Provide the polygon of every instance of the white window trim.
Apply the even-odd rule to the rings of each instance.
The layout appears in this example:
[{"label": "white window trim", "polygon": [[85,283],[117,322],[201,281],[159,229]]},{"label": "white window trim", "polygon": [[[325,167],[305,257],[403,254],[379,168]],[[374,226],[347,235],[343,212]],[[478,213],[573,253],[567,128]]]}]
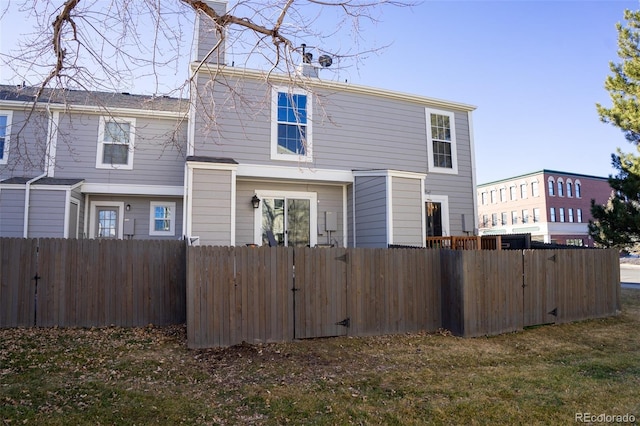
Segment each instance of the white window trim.
[{"label": "white window trim", "polygon": [[[133,168],[135,137],[136,118],[114,117],[100,117],[100,118],[98,134],[98,138],[96,158],[96,168],[101,169],[111,169],[132,170]],[[129,142],[129,152],[127,164],[103,164],[103,154],[105,127],[105,122],[113,122],[127,123],[130,127]]]},{"label": "white window trim", "polygon": [[106,201],[93,201],[90,206],[89,227],[89,238],[96,238],[95,232],[96,224],[96,207],[116,207],[118,210],[118,222],[117,239],[123,239],[124,211],[124,202]]},{"label": "white window trim", "polygon": [[[549,196],[554,197],[556,196],[556,192],[557,192],[555,179],[553,177],[549,177],[547,180],[547,186],[546,191],[547,191]],[[552,193],[549,191],[549,187],[550,188],[553,188],[553,192]],[[549,186],[549,182],[553,183],[551,187]]]},{"label": "white window trim", "polygon": [[[317,245],[317,208],[318,204],[317,199],[317,193],[313,192],[281,191],[258,190],[254,192],[261,201],[265,198],[281,198],[306,199],[310,200],[310,246],[313,247]],[[254,210],[254,244],[258,245],[262,245],[262,201],[260,207],[252,210]]]},{"label": "white window trim", "polygon": [[[528,189],[528,185],[526,181],[521,181],[523,182],[520,182],[517,189],[519,190],[520,199],[527,199],[528,197],[529,190]],[[524,193],[523,191],[524,189]]]},{"label": "white window trim", "polygon": [[[176,207],[176,203],[174,202],[151,201],[150,206],[149,221],[150,219],[149,228],[149,236],[175,236]],[[169,231],[159,231],[155,230],[155,216],[154,211],[155,207],[169,207],[171,214],[169,218],[170,222],[170,227]]]},{"label": "white window trim", "polygon": [[3,154],[1,159],[0,157],[0,165],[8,164],[8,158],[10,149],[11,137],[11,131],[13,111],[9,110],[0,110],[0,115],[7,116],[7,123],[5,131],[5,141]]},{"label": "white window trim", "polygon": [[[455,115],[453,112],[435,109],[425,108],[426,127],[427,139],[428,167],[432,173],[453,174],[458,174],[457,149],[457,142],[455,126]],[[452,168],[439,167],[435,167],[433,156],[433,141],[431,129],[431,124],[430,115],[432,114],[448,116],[451,124],[451,142]]]},{"label": "white window trim", "polygon": [[[536,198],[539,197],[540,188],[540,184],[538,179],[532,179],[530,180],[531,192],[531,196],[532,198]],[[537,184],[537,194],[534,194],[534,184]]]},{"label": "white window trim", "polygon": [[[582,198],[582,185],[580,180],[575,180],[574,183],[573,187],[574,197],[579,199]],[[576,187],[578,187],[578,185],[580,189],[576,193]]]},{"label": "white window trim", "polygon": [[441,214],[442,226],[442,236],[451,236],[450,229],[449,206],[449,199],[448,195],[440,195],[428,194],[425,198],[425,202],[436,202],[441,204],[442,210]]},{"label": "white window trim", "polygon": [[564,181],[562,178],[558,178],[556,181],[556,192],[558,197],[560,197],[564,198],[565,196],[565,188]]},{"label": "white window trim", "polygon": [[[304,90],[296,88],[292,88],[284,86],[275,86],[272,88],[271,107],[271,160],[278,160],[304,162],[313,162],[313,139],[312,134],[313,110],[313,102],[312,94]],[[278,153],[278,122],[277,118],[278,106],[278,93],[282,92],[292,94],[306,95],[307,99],[306,148],[306,155],[286,154]]]}]

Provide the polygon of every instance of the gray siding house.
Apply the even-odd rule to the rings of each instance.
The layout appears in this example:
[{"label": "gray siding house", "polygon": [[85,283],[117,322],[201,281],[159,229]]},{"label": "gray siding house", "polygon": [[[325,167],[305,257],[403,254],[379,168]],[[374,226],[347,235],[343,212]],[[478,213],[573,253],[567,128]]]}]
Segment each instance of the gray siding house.
[{"label": "gray siding house", "polygon": [[124,238],[162,238],[169,239],[182,238],[183,185],[187,126],[182,124],[189,108],[187,100],[109,93],[77,91],[45,91],[34,105],[36,89],[28,87],[0,86],[0,237]]},{"label": "gray siding house", "polygon": [[[194,243],[225,246],[274,244],[296,246],[336,245],[352,247],[425,246],[425,236],[473,235],[477,230],[472,120],[472,105],[322,79],[318,67],[304,63],[296,75],[268,75],[262,71],[226,66],[223,48],[218,55],[207,55],[217,40],[204,19],[196,21],[198,38],[191,67],[195,75],[190,101],[117,94],[70,92],[55,95],[47,107],[31,109],[29,89],[4,88],[0,97],[0,142],[4,142],[3,157],[0,161],[0,236],[40,236],[102,238],[185,238]],[[224,14],[225,2],[208,2]]]}]

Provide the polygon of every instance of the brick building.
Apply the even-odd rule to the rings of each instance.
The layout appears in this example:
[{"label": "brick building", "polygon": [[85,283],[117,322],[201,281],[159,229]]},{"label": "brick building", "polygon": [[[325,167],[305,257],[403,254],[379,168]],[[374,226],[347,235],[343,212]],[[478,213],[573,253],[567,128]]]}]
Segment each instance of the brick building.
[{"label": "brick building", "polygon": [[540,171],[483,184],[477,186],[477,194],[480,235],[523,233],[530,233],[533,240],[542,242],[586,246],[593,246],[593,241],[588,235],[588,223],[591,218],[590,205],[592,198],[599,204],[605,204],[612,193],[607,178],[544,169]]}]

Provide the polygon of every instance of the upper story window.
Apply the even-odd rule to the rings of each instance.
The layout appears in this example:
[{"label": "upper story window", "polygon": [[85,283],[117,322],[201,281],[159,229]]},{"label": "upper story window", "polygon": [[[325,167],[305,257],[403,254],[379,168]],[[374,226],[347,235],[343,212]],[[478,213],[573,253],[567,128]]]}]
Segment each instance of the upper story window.
[{"label": "upper story window", "polygon": [[540,209],[538,208],[534,208],[533,211],[533,222],[536,223],[540,222]]},{"label": "upper story window", "polygon": [[493,227],[497,226],[498,222],[498,218],[497,213],[492,213],[491,224]]},{"label": "upper story window", "polygon": [[10,144],[10,139],[12,116],[12,111],[0,111],[0,164],[7,164],[8,157]]},{"label": "upper story window", "polygon": [[551,196],[555,196],[555,183],[553,178],[551,176],[548,180],[548,195]]},{"label": "upper story window", "polygon": [[513,225],[517,224],[518,222],[518,212],[516,211],[512,211],[511,214],[511,221]]},{"label": "upper story window", "polygon": [[551,207],[550,210],[550,222],[556,222],[556,211],[554,207]]},{"label": "upper story window", "polygon": [[312,141],[311,120],[312,112],[311,95],[304,91],[297,89],[292,90],[288,88],[278,87],[273,89],[272,106],[272,122],[271,155],[272,159],[295,161],[312,161]]},{"label": "upper story window", "polygon": [[482,192],[481,195],[481,203],[482,205],[486,205],[487,203],[487,194],[486,192]]},{"label": "upper story window", "polygon": [[523,183],[523,184],[520,185],[521,198],[523,199],[527,198],[527,185]]},{"label": "upper story window", "polygon": [[496,190],[491,190],[490,193],[491,203],[493,204],[497,203],[496,196]]},{"label": "upper story window", "polygon": [[500,188],[500,202],[506,202],[506,188]]},{"label": "upper story window", "polygon": [[539,195],[539,186],[538,181],[532,181],[531,184],[532,196],[534,197],[538,197]]},{"label": "upper story window", "polygon": [[430,109],[426,109],[427,123],[427,140],[428,162],[429,170],[434,172],[454,174],[458,174],[457,153],[455,130],[455,118],[453,113],[445,111]]},{"label": "upper story window", "polygon": [[98,134],[98,145],[96,163],[96,168],[132,169],[133,165],[135,130],[135,119],[127,118],[101,117]]},{"label": "upper story window", "polygon": [[150,202],[150,224],[149,235],[169,235],[171,236],[175,235],[175,212],[176,210],[174,202]]},{"label": "upper story window", "polygon": [[578,208],[577,210],[576,208],[577,221],[578,223],[582,223],[582,210]]},{"label": "upper story window", "polygon": [[573,195],[573,186],[571,181],[567,179],[566,186],[567,197],[572,197]]},{"label": "upper story window", "polygon": [[527,209],[523,209],[522,212],[522,223],[528,223],[529,221],[529,213]]},{"label": "upper story window", "polygon": [[570,208],[568,210],[568,221],[572,223],[574,222],[574,217],[573,210],[574,209]]},{"label": "upper story window", "polygon": [[501,215],[501,225],[507,225],[507,214],[506,212],[502,212]]},{"label": "upper story window", "polygon": [[560,207],[562,208],[559,208],[559,218],[560,222],[565,222],[564,208]]},{"label": "upper story window", "polygon": [[581,185],[580,181],[576,181],[575,184],[575,194],[576,198],[581,198]]},{"label": "upper story window", "polygon": [[564,197],[564,183],[562,179],[558,179],[557,184],[557,193],[559,197]]},{"label": "upper story window", "polygon": [[510,199],[511,201],[515,201],[517,199],[516,194],[516,188],[515,186],[511,186],[510,189]]}]

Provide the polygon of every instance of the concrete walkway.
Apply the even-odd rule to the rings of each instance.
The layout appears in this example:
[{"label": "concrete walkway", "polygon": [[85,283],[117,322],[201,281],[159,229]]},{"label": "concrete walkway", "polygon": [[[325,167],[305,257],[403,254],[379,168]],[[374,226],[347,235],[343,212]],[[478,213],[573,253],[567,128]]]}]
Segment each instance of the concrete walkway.
[{"label": "concrete walkway", "polygon": [[628,264],[621,264],[620,268],[621,288],[629,288],[640,289],[640,265]]}]

